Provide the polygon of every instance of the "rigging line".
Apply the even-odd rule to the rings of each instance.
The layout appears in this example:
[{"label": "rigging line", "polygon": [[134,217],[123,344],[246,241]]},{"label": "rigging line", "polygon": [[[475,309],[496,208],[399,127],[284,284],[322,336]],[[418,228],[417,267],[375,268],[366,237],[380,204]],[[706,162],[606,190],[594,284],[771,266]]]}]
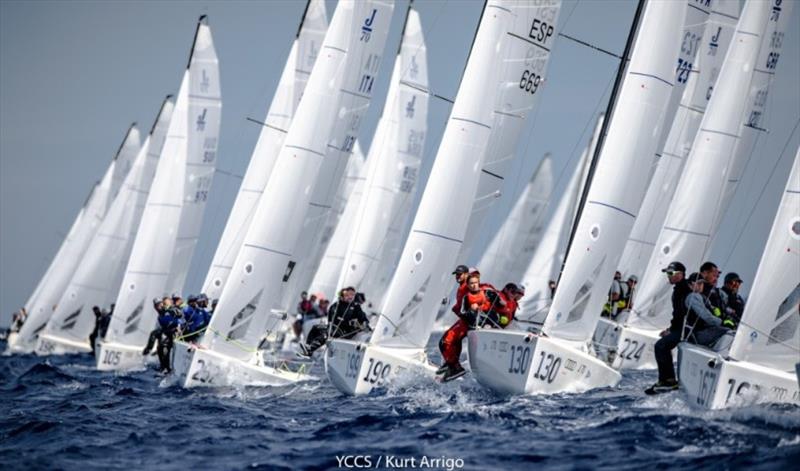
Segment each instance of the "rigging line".
[{"label": "rigging line", "polygon": [[561,32],[562,33],[558,33],[558,37],[563,37],[594,50],[604,53],[613,57],[621,60],[622,56],[619,55],[584,41]]},{"label": "rigging line", "polygon": [[[784,145],[782,150],[771,171],[770,175],[765,182],[748,215],[742,228],[748,227],[751,218],[755,212],[758,205],[761,200],[781,161],[800,124],[800,118],[798,118]],[[741,238],[745,231],[741,230],[738,235],[725,259],[725,266],[729,262],[731,257],[735,251]]]}]

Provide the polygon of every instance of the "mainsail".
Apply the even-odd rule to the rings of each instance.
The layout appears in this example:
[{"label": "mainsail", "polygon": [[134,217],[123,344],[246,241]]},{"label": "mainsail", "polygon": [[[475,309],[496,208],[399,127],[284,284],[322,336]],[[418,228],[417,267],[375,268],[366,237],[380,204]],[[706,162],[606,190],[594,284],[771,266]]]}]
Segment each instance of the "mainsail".
[{"label": "mainsail", "polygon": [[731,358],[789,372],[793,370],[800,357],[800,211],[800,149],[798,149],[786,187],[784,192],[751,289],[743,315],[730,351]]},{"label": "mainsail", "polygon": [[702,263],[718,224],[717,215],[721,209],[723,190],[741,131],[748,92],[758,56],[759,46],[767,40],[764,34],[769,20],[771,7],[769,3],[751,0],[746,3],[706,111],[688,157],[664,223],[641,281],[633,316],[628,317],[628,323],[633,326],[648,329],[659,329],[668,324],[671,313],[669,299],[670,288],[660,270],[674,260],[680,261],[692,272]]},{"label": "mainsail", "polygon": [[642,276],[651,255],[671,202],[687,157],[712,93],[721,66],[732,37],[739,14],[739,0],[717,0],[713,4],[694,64],[689,72],[686,86],[654,174],[621,258],[618,269],[626,278],[631,275]]},{"label": "mainsail", "polygon": [[[311,196],[306,204],[307,208],[299,210],[305,216],[291,253],[293,267],[285,282],[281,300],[277,306],[285,308],[296,300],[301,292],[309,287],[333,232],[339,215],[333,203],[341,185],[343,176],[356,141],[361,124],[370,104],[374,85],[384,53],[382,47],[360,57],[362,67],[353,70],[357,73],[362,69],[366,72],[364,76],[353,77],[357,82],[345,79],[338,119],[336,119],[325,150],[321,168],[310,190]],[[375,35],[372,24],[376,19],[370,9],[364,18],[365,39]],[[352,77],[354,72],[346,72]],[[385,46],[385,38],[381,44]]]},{"label": "mainsail", "polygon": [[371,145],[366,171],[365,195],[356,209],[356,213],[352,221],[353,233],[347,242],[335,281],[338,287],[354,286],[366,294],[367,298],[375,307],[382,294],[379,273],[385,265],[390,265],[393,261],[381,258],[392,225],[409,213],[421,164],[427,127],[428,93],[427,55],[423,33],[418,13],[411,8],[408,14],[401,43],[396,57],[385,108]]},{"label": "mainsail", "polygon": [[352,122],[339,114],[352,109],[353,100],[368,101],[379,67],[393,8],[392,3],[377,0],[360,2],[343,2],[338,5],[314,68],[248,230],[207,332],[202,341],[203,345],[225,355],[240,359],[249,358],[264,332],[270,309],[279,297],[282,279],[290,279],[294,265],[293,251],[302,228],[314,187],[321,170],[336,122]]},{"label": "mainsail", "polygon": [[219,298],[236,257],[241,247],[261,195],[277,158],[317,57],[328,26],[324,0],[309,0],[302,20],[265,119],[255,147],[223,232],[201,290],[211,299]]},{"label": "mainsail", "polygon": [[[515,149],[522,126],[543,86],[550,50],[556,36],[555,26],[560,8],[559,0],[537,2],[492,0],[485,7],[458,93],[412,227],[381,309],[381,315],[372,338],[374,344],[419,348],[426,346],[435,318],[438,304],[452,281],[450,273],[457,262],[473,211],[472,205],[463,203],[474,201],[479,191],[495,192],[497,182],[487,182],[482,175],[489,171],[491,179],[502,180],[502,174],[495,173],[504,167],[498,158],[508,159]],[[489,150],[490,142],[497,146]]]},{"label": "mainsail", "polygon": [[[189,62],[183,76],[164,144],[124,276],[116,300],[116,306],[105,340],[134,346],[143,345],[154,325],[156,318],[151,302],[153,298],[171,294],[172,290],[180,290],[185,273],[179,268],[189,263],[175,257],[191,257],[190,245],[194,244],[195,228],[201,218],[215,162],[221,103],[219,92],[218,67],[210,29],[203,15],[198,22]],[[177,251],[181,247],[188,250]]]},{"label": "mainsail", "polygon": [[543,329],[547,335],[582,344],[591,338],[599,318],[608,288],[607,281],[611,280],[647,188],[648,179],[672,90],[681,32],[687,6],[685,2],[648,2],[645,7],[630,59],[611,115],[605,118],[606,136],[597,151],[596,167],[590,173],[591,183],[584,195],[584,202],[558,286]]}]

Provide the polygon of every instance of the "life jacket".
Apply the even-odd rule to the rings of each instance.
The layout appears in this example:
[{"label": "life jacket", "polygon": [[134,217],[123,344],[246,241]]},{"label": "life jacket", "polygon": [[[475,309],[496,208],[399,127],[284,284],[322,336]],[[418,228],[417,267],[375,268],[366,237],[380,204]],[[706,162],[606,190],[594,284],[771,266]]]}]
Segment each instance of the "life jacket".
[{"label": "life jacket", "polygon": [[459,285],[456,295],[456,301],[452,309],[453,312],[457,315],[461,313],[462,302],[463,298],[468,292],[467,284],[466,281]]},{"label": "life jacket", "polygon": [[503,302],[493,308],[498,315],[498,324],[504,328],[512,322],[516,311],[518,307],[518,303],[513,298],[513,296],[502,290],[499,294]]}]

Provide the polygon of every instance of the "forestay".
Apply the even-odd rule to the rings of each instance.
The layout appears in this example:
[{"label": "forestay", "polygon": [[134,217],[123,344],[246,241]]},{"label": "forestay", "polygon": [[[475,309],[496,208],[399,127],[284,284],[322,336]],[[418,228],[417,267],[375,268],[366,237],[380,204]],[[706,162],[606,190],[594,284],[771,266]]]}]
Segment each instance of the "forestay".
[{"label": "forestay", "polygon": [[70,230],[42,280],[41,288],[37,288],[37,295],[29,301],[28,318],[19,333],[14,349],[28,351],[33,349],[36,336],[44,329],[86,250],[91,240],[104,217],[111,197],[119,188],[113,183],[117,162],[124,162],[130,159],[129,154],[138,152],[141,145],[139,132],[134,124],[128,130],[121,146],[100,181],[95,184]]},{"label": "forestay", "polygon": [[[710,98],[739,16],[739,0],[715,0],[713,4],[694,64],[689,72],[686,86],[655,171],[617,269],[626,277],[632,275],[643,276],[671,202],[687,157]],[[687,76],[679,69],[679,79]],[[694,41],[690,47],[696,48]]]},{"label": "forestay", "polygon": [[391,265],[393,261],[382,257],[387,243],[391,243],[391,228],[403,220],[410,211],[421,164],[427,130],[428,100],[429,102],[426,46],[418,13],[411,8],[408,13],[403,36],[395,61],[386,104],[371,146],[366,171],[365,194],[352,221],[353,232],[347,244],[336,280],[338,287],[354,286],[366,294],[368,300],[375,306],[383,294],[380,274],[386,265]]},{"label": "forestay", "polygon": [[748,298],[747,303],[730,352],[731,358],[749,362],[787,372],[792,371],[800,356],[800,215],[800,150],[799,148],[784,192]]},{"label": "forestay", "polygon": [[505,282],[520,282],[524,273],[543,237],[546,210],[552,194],[553,182],[552,160],[549,154],[545,154],[528,183],[507,217],[483,254],[478,264],[483,280],[497,284],[500,289]]},{"label": "forestay", "polygon": [[328,26],[324,0],[309,0],[278,85],[265,119],[255,147],[210,267],[205,279],[202,290],[211,299],[217,299],[221,293],[237,254],[240,249],[259,200],[276,160],[318,54]]},{"label": "forestay", "polygon": [[758,54],[759,47],[770,13],[770,4],[751,0],[746,3],[708,106],[693,144],[663,226],[639,287],[633,315],[627,320],[630,325],[647,329],[660,329],[669,324],[671,313],[669,298],[671,289],[660,270],[674,260],[681,261],[689,271],[697,271],[711,236],[716,230],[715,219],[719,206],[728,169],[738,141],[747,94]]},{"label": "forestay", "polygon": [[[550,49],[556,37],[555,22],[561,1],[512,1],[492,0],[486,4],[458,93],[412,227],[381,309],[381,316],[372,338],[372,343],[415,348],[425,348],[435,319],[438,303],[452,282],[451,272],[458,259],[473,209],[463,201],[474,201],[479,191],[491,191],[489,183],[482,181],[483,169],[495,173],[494,179],[502,175],[496,173],[503,164],[495,159],[508,157],[513,153],[525,118],[531,109],[543,80]],[[491,140],[497,147],[487,152]]]},{"label": "forestay", "polygon": [[104,219],[91,241],[45,330],[49,334],[79,342],[85,342],[94,325],[92,307],[96,305],[103,309],[107,309],[116,296],[131,251],[132,245],[152,182],[160,153],[163,146],[174,105],[168,96],[162,104],[151,131],[123,182],[119,193],[112,203]]},{"label": "forestay", "polygon": [[[217,61],[210,30],[202,16],[197,27],[190,60],[183,77],[155,175],[116,301],[116,306],[105,340],[134,346],[143,345],[155,323],[156,317],[151,303],[153,298],[170,294],[177,284],[176,277],[170,278],[174,257],[192,255],[185,252],[181,255],[176,252],[179,237],[184,237],[201,216],[216,155],[220,107]],[[189,239],[180,241],[180,245],[187,249]],[[184,207],[190,212],[190,217],[183,218]],[[188,228],[178,230],[181,224],[186,224]]]},{"label": "forestay", "polygon": [[599,153],[592,179],[559,283],[543,329],[546,334],[583,345],[592,336],[606,298],[608,283],[612,278],[648,184],[648,179],[673,84],[675,63],[680,43],[679,38],[685,15],[686,2],[648,2],[644,11],[628,65],[612,115],[608,118],[606,138]]},{"label": "forestay", "polygon": [[340,103],[343,95],[355,90],[361,95],[370,93],[385,43],[393,5],[382,1],[343,2],[338,5],[302,98],[252,220],[209,328],[202,341],[203,345],[225,355],[240,359],[249,359],[263,334],[270,308],[280,295],[282,278],[289,276],[294,264],[292,254],[308,208],[312,192],[324,160],[331,133],[342,109],[349,109],[348,103]]}]

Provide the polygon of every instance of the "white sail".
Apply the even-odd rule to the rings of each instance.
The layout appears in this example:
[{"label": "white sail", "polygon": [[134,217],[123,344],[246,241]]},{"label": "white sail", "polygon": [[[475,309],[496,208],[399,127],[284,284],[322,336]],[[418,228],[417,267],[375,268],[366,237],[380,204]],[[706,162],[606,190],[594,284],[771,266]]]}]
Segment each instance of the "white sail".
[{"label": "white sail", "polygon": [[260,196],[272,170],[320,49],[327,27],[327,18],[324,0],[310,0],[281,76],[280,80],[240,187],[202,288],[202,292],[206,293],[210,299],[217,299],[222,291],[236,256],[242,244]]},{"label": "white sail", "polygon": [[[336,228],[318,269],[310,286],[309,292],[316,294],[322,294],[328,299],[334,299],[337,288],[337,284],[348,242],[354,231],[356,213],[362,201],[366,176],[366,159],[357,140],[353,154],[348,163],[348,169],[344,183],[340,189],[340,193],[350,193],[344,200],[345,205]],[[352,187],[349,192],[345,191],[348,186]],[[341,200],[337,195],[337,201]]]},{"label": "white sail", "polygon": [[119,193],[112,203],[62,296],[44,332],[48,334],[77,342],[85,343],[94,325],[92,307],[96,305],[104,309],[115,299],[128,259],[154,175],[160,153],[163,146],[173,109],[173,105],[168,96],[162,106],[151,131],[123,182]]},{"label": "white sail", "polygon": [[338,5],[318,58],[279,155],[262,195],[241,249],[237,257],[209,329],[202,342],[205,347],[237,359],[249,358],[264,332],[270,308],[279,297],[282,277],[290,275],[294,262],[293,251],[308,209],[314,187],[323,164],[335,123],[344,120],[338,113],[351,109],[354,101],[368,99],[380,64],[393,8],[391,3],[377,1],[343,2]]},{"label": "white sail", "polygon": [[674,64],[678,56],[679,40],[687,6],[685,2],[648,2],[643,14],[629,64],[622,83],[612,116],[608,117],[607,133],[596,166],[558,287],[543,328],[546,335],[583,344],[592,337],[604,303],[608,287],[606,280],[611,280],[647,188],[648,180],[671,91],[675,74]]},{"label": "white sail", "polygon": [[494,236],[477,265],[481,272],[482,280],[492,282],[500,289],[506,282],[520,282],[527,267],[542,239],[545,225],[545,212],[553,190],[553,179],[552,160],[550,154],[545,154],[525,188],[499,230]]},{"label": "white sail", "polygon": [[202,23],[198,30],[188,72],[188,117],[187,140],[185,144],[185,162],[181,169],[183,197],[178,228],[173,251],[171,269],[165,285],[166,291],[172,293],[181,293],[185,283],[195,248],[199,239],[204,214],[215,171],[222,105],[220,96],[219,73],[218,61],[209,27]]},{"label": "white sail", "polygon": [[[361,58],[367,71],[360,82],[344,88],[340,116],[336,121],[328,142],[319,176],[311,190],[312,192],[307,209],[300,211],[306,214],[293,249],[291,262],[295,265],[284,284],[282,299],[277,304],[284,309],[298,299],[301,291],[308,289],[337,223],[338,216],[334,200],[338,192],[364,116],[369,107],[373,87],[383,56],[383,49],[375,51],[374,56],[366,55]],[[369,22],[373,21],[370,12],[364,21]]]},{"label": "white sail", "polygon": [[751,0],[746,3],[706,111],[688,157],[664,223],[640,283],[633,315],[628,318],[629,325],[646,329],[661,329],[668,324],[672,313],[669,298],[671,289],[660,270],[674,260],[681,261],[689,271],[695,271],[701,263],[711,237],[716,230],[715,220],[731,158],[734,154],[741,127],[746,98],[771,8],[769,3]]},{"label": "white sail", "polygon": [[718,227],[741,180],[745,167],[751,158],[758,160],[757,144],[765,139],[768,130],[764,128],[770,88],[775,77],[784,40],[789,23],[794,2],[786,2],[782,0],[771,0],[771,5],[769,22],[762,38],[758,56],[747,96],[743,124],[740,130],[735,152],[730,161],[714,225]]},{"label": "white sail", "polygon": [[792,371],[800,355],[800,210],[800,150],[799,148],[755,277],[740,324],[730,351],[730,357],[736,360],[745,361],[787,372]]},{"label": "white sail", "polygon": [[110,206],[121,189],[124,181],[131,169],[134,161],[140,153],[142,147],[141,134],[135,122],[130,127],[126,136],[116,154],[115,162],[107,204]]},{"label": "white sail", "polygon": [[642,276],[651,255],[671,202],[687,157],[705,111],[739,16],[739,0],[716,0],[713,4],[698,53],[688,77],[688,81],[654,174],[617,269],[626,277],[631,275]]},{"label": "white sail", "polygon": [[353,233],[348,241],[336,279],[338,287],[354,286],[367,295],[367,299],[376,306],[385,286],[380,284],[380,272],[394,261],[381,258],[391,227],[409,213],[421,164],[425,137],[427,133],[428,84],[426,47],[418,13],[412,9],[408,14],[400,47],[396,57],[385,108],[374,137],[366,170],[365,196],[360,204],[352,221]]},{"label": "white sail", "polygon": [[[478,188],[473,201],[471,214],[458,259],[463,260],[469,259],[489,213],[504,191],[508,191],[512,186],[505,180],[511,177],[516,168],[518,140],[527,116],[535,104],[536,91],[546,88],[547,82],[545,78],[551,48],[535,48],[530,42],[525,46],[528,50],[514,60],[524,64],[520,77],[515,77],[511,73],[503,83],[503,94],[515,94],[521,90],[528,93],[528,99],[515,102],[509,101],[504,102],[494,110],[491,140],[488,145],[487,155],[483,158]],[[533,10],[541,9],[537,16],[548,28],[543,35],[554,34],[561,3],[543,1],[527,7]],[[527,34],[520,32],[513,33],[529,40],[534,33],[529,30]],[[522,8],[521,3],[515,7]]]},{"label": "white sail", "polygon": [[[412,227],[381,309],[381,315],[372,338],[374,344],[422,348],[426,345],[435,319],[438,303],[452,282],[451,272],[456,263],[473,210],[465,201],[473,201],[478,191],[488,189],[481,185],[483,170],[497,170],[493,164],[498,157],[509,159],[515,148],[525,117],[529,114],[543,82],[550,49],[556,37],[555,26],[561,1],[530,2],[491,0],[486,5],[458,93]],[[498,146],[489,151],[490,140]]]},{"label": "white sail", "polygon": [[[116,300],[116,307],[104,340],[130,346],[142,346],[155,324],[156,317],[151,303],[153,298],[164,296],[175,288],[174,278],[170,284],[170,274],[179,261],[178,247],[187,247],[190,239],[179,241],[201,216],[215,162],[220,108],[217,62],[210,30],[202,16],[198,24],[189,63],[183,77],[161,154],[123,279]],[[184,210],[190,214],[184,217]]]},{"label": "white sail", "polygon": [[[43,283],[36,296],[31,302],[28,312],[28,318],[19,333],[15,345],[11,346],[15,351],[32,351],[36,337],[45,327],[97,229],[105,216],[111,195],[115,188],[113,180],[118,157],[116,155],[101,180],[94,186],[81,211],[43,278]],[[127,153],[140,147],[138,130],[133,125],[128,131],[124,140],[118,151]]]},{"label": "white sail", "polygon": [[543,318],[546,313],[545,309],[550,303],[552,297],[548,282],[558,280],[558,275],[566,249],[567,241],[575,216],[575,212],[582,188],[593,147],[594,140],[583,152],[574,169],[571,177],[545,230],[541,240],[520,279],[526,290],[526,294],[520,304],[520,314],[516,317],[530,321],[534,316]]}]

